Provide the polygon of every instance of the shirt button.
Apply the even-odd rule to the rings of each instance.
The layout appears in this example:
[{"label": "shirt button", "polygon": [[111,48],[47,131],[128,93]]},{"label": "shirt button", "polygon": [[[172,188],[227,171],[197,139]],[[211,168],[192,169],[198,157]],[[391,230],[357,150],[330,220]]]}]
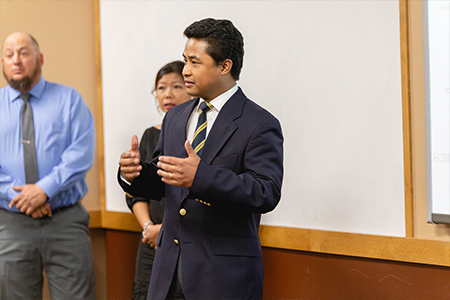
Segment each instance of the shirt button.
[{"label": "shirt button", "polygon": [[182,216],[186,215],[187,211],[183,208],[179,210],[180,215]]},{"label": "shirt button", "polygon": [[179,241],[176,239],[174,239],[175,244],[178,245],[179,245]]}]

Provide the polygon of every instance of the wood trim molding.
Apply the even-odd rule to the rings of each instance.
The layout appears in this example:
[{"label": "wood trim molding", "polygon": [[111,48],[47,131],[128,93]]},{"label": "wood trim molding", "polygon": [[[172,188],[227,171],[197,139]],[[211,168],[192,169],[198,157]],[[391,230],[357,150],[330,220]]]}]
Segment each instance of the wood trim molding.
[{"label": "wood trim molding", "polygon": [[96,63],[97,85],[97,91],[98,115],[95,117],[98,123],[96,137],[98,141],[97,158],[99,163],[100,183],[100,198],[101,210],[106,210],[105,174],[104,151],[103,117],[103,109],[102,86],[102,76],[101,53],[101,43],[100,36],[101,38],[100,25],[100,0],[96,0],[94,3],[95,25],[95,49]]},{"label": "wood trim molding", "polygon": [[126,213],[106,211],[102,211],[102,228],[109,229],[118,230],[122,230],[134,232],[140,232],[143,231],[135,217],[132,213]]},{"label": "wood trim molding", "polygon": [[141,232],[142,230],[139,224],[133,214],[129,213],[115,212],[103,210],[104,211],[89,211],[90,217],[90,229],[106,229],[126,231],[135,232]]},{"label": "wood trim molding", "polygon": [[98,229],[102,228],[102,224],[101,222],[102,218],[101,215],[101,211],[89,211],[90,219],[89,228],[92,229]]},{"label": "wood trim molding", "polygon": [[400,34],[401,56],[401,75],[402,97],[403,130],[403,143],[404,165],[404,179],[405,201],[405,237],[414,237],[414,208],[413,189],[412,146],[411,103],[410,74],[409,33],[408,4],[408,0],[399,0],[400,20]]},{"label": "wood trim molding", "polygon": [[393,237],[348,233],[296,228],[269,226],[262,225],[260,228],[260,237],[262,246],[276,248],[314,252],[358,257],[416,263],[450,267],[450,244],[449,240],[445,241],[414,239],[416,238]]},{"label": "wood trim molding", "polygon": [[[388,260],[450,267],[450,238],[446,240],[428,240],[404,237],[394,237],[338,232],[308,229],[261,225],[259,233],[262,246],[274,248],[322,253],[374,259]],[[136,232],[140,233],[141,229],[133,214],[127,213],[104,211],[90,212],[91,218],[91,228],[98,228]]]}]

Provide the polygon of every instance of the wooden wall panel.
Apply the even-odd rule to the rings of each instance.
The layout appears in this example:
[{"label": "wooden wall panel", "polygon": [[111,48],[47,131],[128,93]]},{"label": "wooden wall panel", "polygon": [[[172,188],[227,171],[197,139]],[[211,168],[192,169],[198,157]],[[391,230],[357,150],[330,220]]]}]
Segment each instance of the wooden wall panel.
[{"label": "wooden wall panel", "polygon": [[[450,267],[443,267],[412,263],[353,257],[347,256],[263,247],[264,275],[264,299],[311,299],[356,300],[417,299],[437,300],[450,298]],[[107,299],[130,299],[131,288],[134,275],[135,260],[140,234],[106,229]]]},{"label": "wooden wall panel", "polygon": [[106,259],[107,295],[108,299],[130,299],[135,272],[135,264],[137,251],[141,235],[138,233],[132,233],[123,231],[105,230],[106,234],[106,242],[105,253]]},{"label": "wooden wall panel", "polygon": [[307,252],[268,248],[263,248],[264,269],[265,273],[264,286],[264,299],[330,299],[341,300],[404,299],[450,299],[450,268],[418,264],[387,261]]}]

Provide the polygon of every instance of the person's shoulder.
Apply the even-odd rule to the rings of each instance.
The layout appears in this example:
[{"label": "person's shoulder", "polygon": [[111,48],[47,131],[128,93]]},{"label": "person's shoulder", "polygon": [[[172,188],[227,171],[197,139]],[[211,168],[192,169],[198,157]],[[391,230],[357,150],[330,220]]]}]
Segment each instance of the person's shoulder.
[{"label": "person's shoulder", "polygon": [[7,87],[9,86],[5,86],[5,87],[0,88],[0,102],[6,101],[6,100],[8,97],[8,91]]},{"label": "person's shoulder", "polygon": [[0,88],[0,93],[3,95],[5,95],[9,93],[14,90],[8,83],[6,86]]},{"label": "person's shoulder", "polygon": [[81,95],[79,91],[75,88],[74,87],[59,83],[48,81],[47,80],[45,81],[46,87],[47,89],[52,91],[59,92],[63,92],[68,94]]},{"label": "person's shoulder", "polygon": [[265,108],[263,107],[255,101],[247,97],[241,89],[240,88],[236,94],[236,96],[240,97],[244,97],[245,101],[243,105],[243,113],[249,114],[257,118],[261,119],[268,118],[272,118],[277,119],[272,113]]},{"label": "person's shoulder", "polygon": [[179,110],[186,109],[184,108],[194,105],[192,104],[198,100],[198,98],[194,98],[192,99],[191,99],[172,108],[172,109],[170,110],[175,109]]},{"label": "person's shoulder", "polygon": [[193,103],[198,100],[198,98],[194,98],[194,99],[189,100],[174,107],[169,110],[166,114],[167,115],[173,115],[177,114],[186,110],[187,108],[192,107]]},{"label": "person's shoulder", "polygon": [[4,98],[4,96],[7,92],[7,87],[9,86],[5,86],[5,87],[0,88],[0,94],[2,97],[0,98]]},{"label": "person's shoulder", "polygon": [[155,127],[157,126],[153,126],[148,128],[147,127],[146,131],[160,131],[160,128]]},{"label": "person's shoulder", "polygon": [[148,128],[144,131],[144,135],[146,135],[159,134],[161,130],[153,126]]},{"label": "person's shoulder", "polygon": [[50,87],[57,88],[73,90],[77,90],[75,88],[64,84],[51,81],[45,80],[46,85]]},{"label": "person's shoulder", "polygon": [[153,140],[156,136],[156,138],[160,138],[159,137],[161,130],[153,126],[148,128],[147,128],[142,135],[141,140],[141,144],[143,140],[144,141]]},{"label": "person's shoulder", "polygon": [[73,105],[77,105],[80,103],[84,103],[84,100],[80,92],[75,88],[74,87],[59,83],[49,81],[45,81],[45,90],[50,94],[61,100],[68,101]]}]

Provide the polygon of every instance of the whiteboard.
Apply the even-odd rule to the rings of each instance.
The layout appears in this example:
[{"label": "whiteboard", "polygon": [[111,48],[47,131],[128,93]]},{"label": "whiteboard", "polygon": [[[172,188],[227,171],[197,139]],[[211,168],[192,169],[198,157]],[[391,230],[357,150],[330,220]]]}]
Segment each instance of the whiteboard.
[{"label": "whiteboard", "polygon": [[245,51],[244,64],[239,85],[247,96],[274,114],[281,122],[285,139],[285,173],[281,202],[274,211],[263,216],[262,223],[268,225],[405,237],[405,221],[401,85],[399,7],[398,1],[111,1],[102,0],[100,4],[101,43],[106,199],[106,211],[128,212],[123,194],[116,181],[119,155],[130,147],[130,139],[133,134],[141,136],[145,128],[160,123],[162,116],[157,113],[151,91],[156,72],[164,63],[180,58],[186,41],[181,32],[193,22],[208,17],[231,20],[244,36]]},{"label": "whiteboard", "polygon": [[427,221],[431,223],[450,223],[450,164],[449,160],[450,146],[450,63],[450,1],[424,1],[424,32],[425,74],[426,80],[425,87],[426,91],[425,96],[427,135]]}]

